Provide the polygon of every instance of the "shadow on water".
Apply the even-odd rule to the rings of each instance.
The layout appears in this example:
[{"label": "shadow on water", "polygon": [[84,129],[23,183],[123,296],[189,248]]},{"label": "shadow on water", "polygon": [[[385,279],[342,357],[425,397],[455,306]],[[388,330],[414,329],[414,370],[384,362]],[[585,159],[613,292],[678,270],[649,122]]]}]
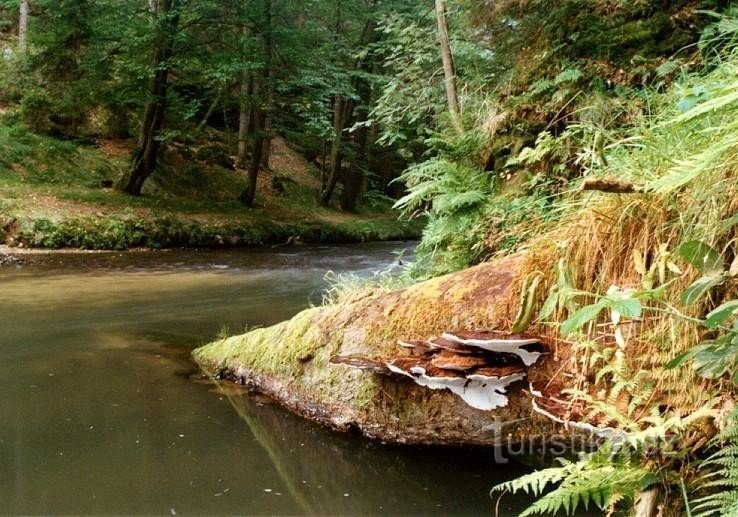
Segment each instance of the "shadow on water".
[{"label": "shadow on water", "polygon": [[[32,255],[21,269],[0,269],[0,514],[183,514],[442,515],[491,514],[490,486],[521,473],[522,467],[493,464],[491,452],[393,447],[328,432],[233,387],[222,387],[202,378],[188,357],[191,349],[214,338],[223,325],[235,333],[247,326],[269,325],[289,317],[319,298],[326,270],[370,272],[384,269],[396,259],[391,252],[405,245],[376,245],[257,251]],[[521,500],[506,497],[500,515],[508,515],[525,505]]]}]

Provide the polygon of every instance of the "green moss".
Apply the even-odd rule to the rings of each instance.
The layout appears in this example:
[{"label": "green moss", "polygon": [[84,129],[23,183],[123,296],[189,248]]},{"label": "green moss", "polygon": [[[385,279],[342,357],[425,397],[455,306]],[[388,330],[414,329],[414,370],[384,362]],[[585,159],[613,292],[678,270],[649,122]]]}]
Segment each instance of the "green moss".
[{"label": "green moss", "polygon": [[[68,247],[87,249],[125,249],[135,247],[163,248],[172,247],[210,247],[255,246],[283,243],[290,237],[299,236],[302,241],[308,243],[330,242],[334,243],[359,242],[378,240],[409,239],[417,237],[417,228],[409,224],[381,220],[364,222],[358,231],[351,224],[333,225],[328,223],[304,224],[282,224],[261,220],[247,222],[231,221],[220,223],[205,224],[171,215],[162,217],[144,218],[135,216],[97,215],[58,220],[47,217],[19,219],[19,231],[7,243],[12,244],[22,243],[32,247],[56,249]],[[14,211],[8,207],[8,219]]]},{"label": "green moss", "polygon": [[198,349],[194,353],[194,357],[200,364],[218,368],[237,368],[243,366],[259,372],[297,377],[307,362],[311,360],[323,345],[311,331],[313,321],[320,309],[314,308],[303,311],[291,319],[271,327],[253,330],[243,335],[228,338],[210,344]]}]

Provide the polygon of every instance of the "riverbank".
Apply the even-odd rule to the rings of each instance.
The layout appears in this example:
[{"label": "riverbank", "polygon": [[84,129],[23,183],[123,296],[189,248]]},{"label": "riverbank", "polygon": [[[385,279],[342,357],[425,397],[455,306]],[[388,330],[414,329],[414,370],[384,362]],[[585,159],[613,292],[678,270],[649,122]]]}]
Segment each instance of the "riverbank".
[{"label": "riverbank", "polygon": [[160,168],[147,184],[142,196],[136,197],[121,194],[112,187],[127,165],[131,151],[131,141],[101,140],[87,144],[73,143],[31,133],[21,125],[0,125],[0,147],[7,151],[0,158],[0,243],[13,247],[102,249],[259,246],[299,243],[337,243],[413,239],[420,237],[421,225],[416,222],[399,221],[397,213],[391,209],[391,200],[381,196],[368,199],[356,213],[345,213],[333,207],[320,207],[315,199],[320,183],[319,170],[279,138],[275,138],[269,167],[260,172],[255,206],[249,209],[236,200],[246,185],[245,171],[233,167],[227,152],[218,144],[208,144],[192,151],[173,144],[167,146]]},{"label": "riverbank", "polygon": [[338,222],[297,222],[273,221],[263,218],[237,217],[215,222],[203,222],[180,213],[164,213],[152,219],[115,214],[51,219],[45,217],[35,218],[29,217],[20,219],[11,215],[5,217],[4,230],[0,240],[10,247],[27,247],[52,249],[71,248],[102,250],[118,250],[139,247],[149,248],[198,247],[237,247],[271,245],[287,245],[303,243],[343,243],[416,239],[419,235],[419,228],[415,225],[386,218],[354,217]]}]

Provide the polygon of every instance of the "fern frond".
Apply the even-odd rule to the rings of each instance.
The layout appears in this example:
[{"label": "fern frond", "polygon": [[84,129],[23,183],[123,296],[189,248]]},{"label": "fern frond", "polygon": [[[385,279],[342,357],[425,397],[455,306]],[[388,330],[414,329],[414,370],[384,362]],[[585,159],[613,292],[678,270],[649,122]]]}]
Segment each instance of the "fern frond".
[{"label": "fern frond", "polygon": [[[613,506],[623,499],[634,499],[638,493],[657,481],[656,476],[648,470],[634,463],[624,455],[613,453],[611,445],[605,445],[596,452],[582,455],[577,462],[564,461],[561,466],[542,470],[499,485],[493,488],[493,492],[505,490],[513,492],[523,491],[539,498],[522,513],[521,517],[539,514],[554,514],[562,510],[568,515],[573,515],[580,506],[588,509],[592,503],[603,511]],[[550,484],[559,484],[552,492],[542,494]]]}]

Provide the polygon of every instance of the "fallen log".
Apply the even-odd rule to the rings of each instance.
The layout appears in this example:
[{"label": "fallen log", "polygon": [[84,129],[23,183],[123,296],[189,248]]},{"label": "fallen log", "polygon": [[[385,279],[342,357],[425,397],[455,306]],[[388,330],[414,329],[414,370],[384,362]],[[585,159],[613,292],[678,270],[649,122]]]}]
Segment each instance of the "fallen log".
[{"label": "fallen log", "polygon": [[[473,346],[428,339],[453,329],[501,329],[500,339],[510,339],[508,329],[518,297],[518,289],[513,287],[514,279],[525,262],[519,254],[397,290],[364,298],[349,304],[308,309],[286,322],[215,342],[195,351],[193,356],[207,372],[220,372],[221,376],[261,392],[298,414],[337,430],[360,432],[366,436],[388,442],[448,445],[496,445],[527,442],[554,435],[558,425],[532,411],[531,397],[520,380],[533,370],[549,378],[556,366],[544,359],[527,368],[514,356],[496,353],[501,365],[463,369],[461,363],[472,359],[455,359],[459,363],[439,362],[448,358],[444,350],[467,357],[494,353]],[[386,358],[397,358],[400,353],[409,361],[424,362],[414,370],[399,372],[386,376],[379,362]],[[431,389],[416,382],[439,373],[452,388]],[[503,434],[492,432],[500,422],[509,422]],[[432,357],[444,368],[430,364]],[[474,404],[491,410],[470,406],[464,399]]]}]

